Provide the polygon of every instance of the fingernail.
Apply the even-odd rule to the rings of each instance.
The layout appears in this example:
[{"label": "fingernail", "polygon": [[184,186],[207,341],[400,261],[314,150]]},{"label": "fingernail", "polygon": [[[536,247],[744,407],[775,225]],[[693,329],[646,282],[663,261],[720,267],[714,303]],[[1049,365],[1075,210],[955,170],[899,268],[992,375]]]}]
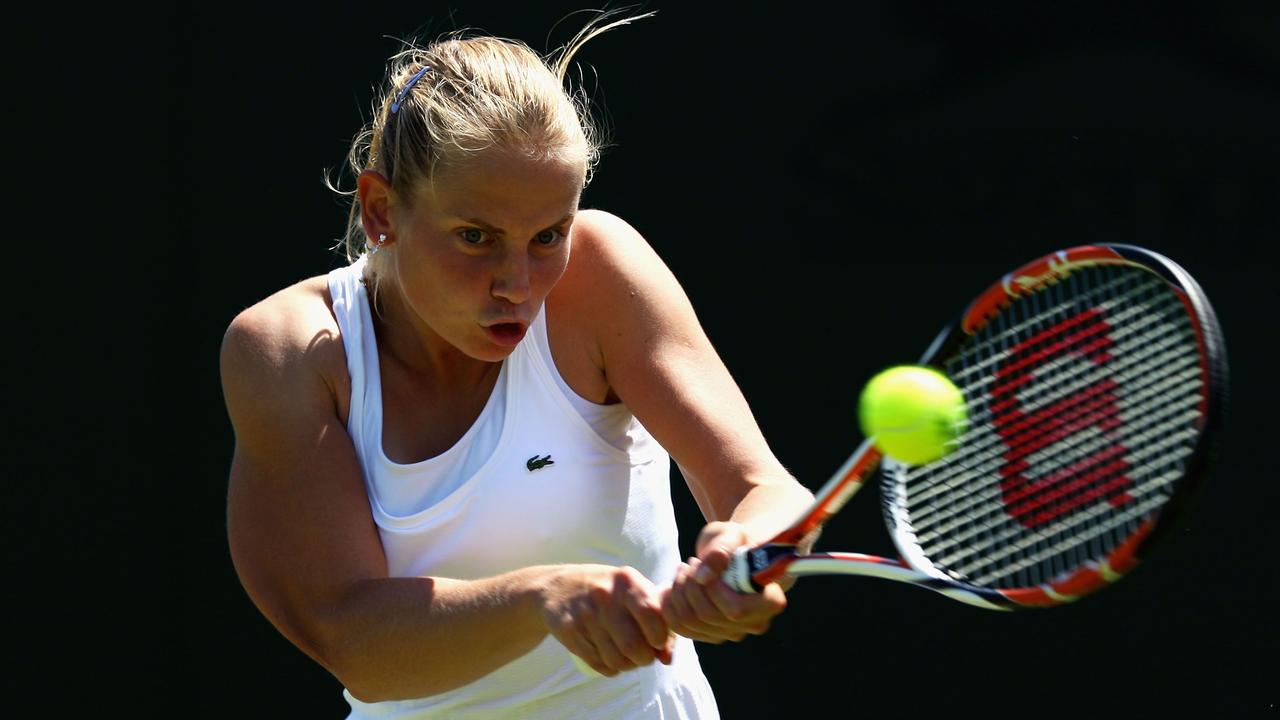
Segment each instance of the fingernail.
[{"label": "fingernail", "polygon": [[697,570],[695,574],[695,580],[700,584],[706,584],[711,579],[712,573],[711,569],[707,565],[702,565]]}]

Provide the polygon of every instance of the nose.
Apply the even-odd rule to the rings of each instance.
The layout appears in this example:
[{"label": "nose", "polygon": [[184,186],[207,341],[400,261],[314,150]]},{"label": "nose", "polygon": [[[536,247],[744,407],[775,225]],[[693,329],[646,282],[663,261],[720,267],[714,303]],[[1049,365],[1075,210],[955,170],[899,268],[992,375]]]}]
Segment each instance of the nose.
[{"label": "nose", "polygon": [[511,251],[504,253],[493,276],[491,287],[491,295],[496,298],[501,299],[513,304],[519,304],[529,299],[531,295],[530,276],[530,261],[527,253],[522,250],[518,251]]}]

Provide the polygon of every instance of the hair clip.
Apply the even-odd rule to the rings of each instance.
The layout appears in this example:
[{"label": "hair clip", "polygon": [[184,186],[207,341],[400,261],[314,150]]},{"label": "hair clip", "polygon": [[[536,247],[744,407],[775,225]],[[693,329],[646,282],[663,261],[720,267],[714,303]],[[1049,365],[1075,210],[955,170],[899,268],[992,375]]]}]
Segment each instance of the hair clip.
[{"label": "hair clip", "polygon": [[407,82],[405,86],[398,94],[390,109],[390,114],[395,114],[399,109],[403,101],[417,81],[430,69],[430,66],[424,66]]}]

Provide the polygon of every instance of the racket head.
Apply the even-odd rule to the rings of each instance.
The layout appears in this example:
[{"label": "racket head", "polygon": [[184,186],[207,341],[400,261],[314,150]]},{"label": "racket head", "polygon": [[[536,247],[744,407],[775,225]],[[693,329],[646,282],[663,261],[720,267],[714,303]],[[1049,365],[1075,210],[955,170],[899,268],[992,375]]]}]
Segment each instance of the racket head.
[{"label": "racket head", "polygon": [[1216,315],[1198,283],[1176,263],[1150,250],[1128,245],[1095,245],[1063,250],[1028,263],[985,290],[938,336],[920,362],[945,372],[964,393],[970,422],[955,451],[932,463],[912,467],[886,456],[880,466],[884,519],[904,562],[933,579],[979,594],[1009,609],[1056,606],[1089,595],[1125,575],[1146,555],[1155,540],[1181,517],[1211,464],[1224,414],[1228,377],[1226,353]]}]

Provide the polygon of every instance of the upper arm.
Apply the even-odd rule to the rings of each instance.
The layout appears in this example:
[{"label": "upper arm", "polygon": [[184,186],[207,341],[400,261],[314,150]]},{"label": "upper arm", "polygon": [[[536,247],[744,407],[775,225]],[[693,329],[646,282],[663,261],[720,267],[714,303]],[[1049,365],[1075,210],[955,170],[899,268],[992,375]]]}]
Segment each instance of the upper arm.
[{"label": "upper arm", "polygon": [[328,668],[329,630],[343,596],[360,580],[386,574],[385,559],[371,516],[361,473],[349,435],[338,416],[331,383],[324,375],[326,354],[341,350],[337,332],[306,320],[312,309],[289,306],[293,300],[276,296],[243,312],[228,327],[221,349],[221,374],[225,400],[236,438],[228,491],[227,522],[231,555],[242,584],[259,609],[286,637]]},{"label": "upper arm", "polygon": [[794,482],[770,450],[744,397],[703,330],[682,287],[653,249],[632,227],[614,216],[593,211],[575,223],[573,278],[579,296],[587,299],[580,309],[593,327],[608,385],[667,450],[682,469],[706,518],[728,520],[740,499],[757,484],[779,481]]}]

